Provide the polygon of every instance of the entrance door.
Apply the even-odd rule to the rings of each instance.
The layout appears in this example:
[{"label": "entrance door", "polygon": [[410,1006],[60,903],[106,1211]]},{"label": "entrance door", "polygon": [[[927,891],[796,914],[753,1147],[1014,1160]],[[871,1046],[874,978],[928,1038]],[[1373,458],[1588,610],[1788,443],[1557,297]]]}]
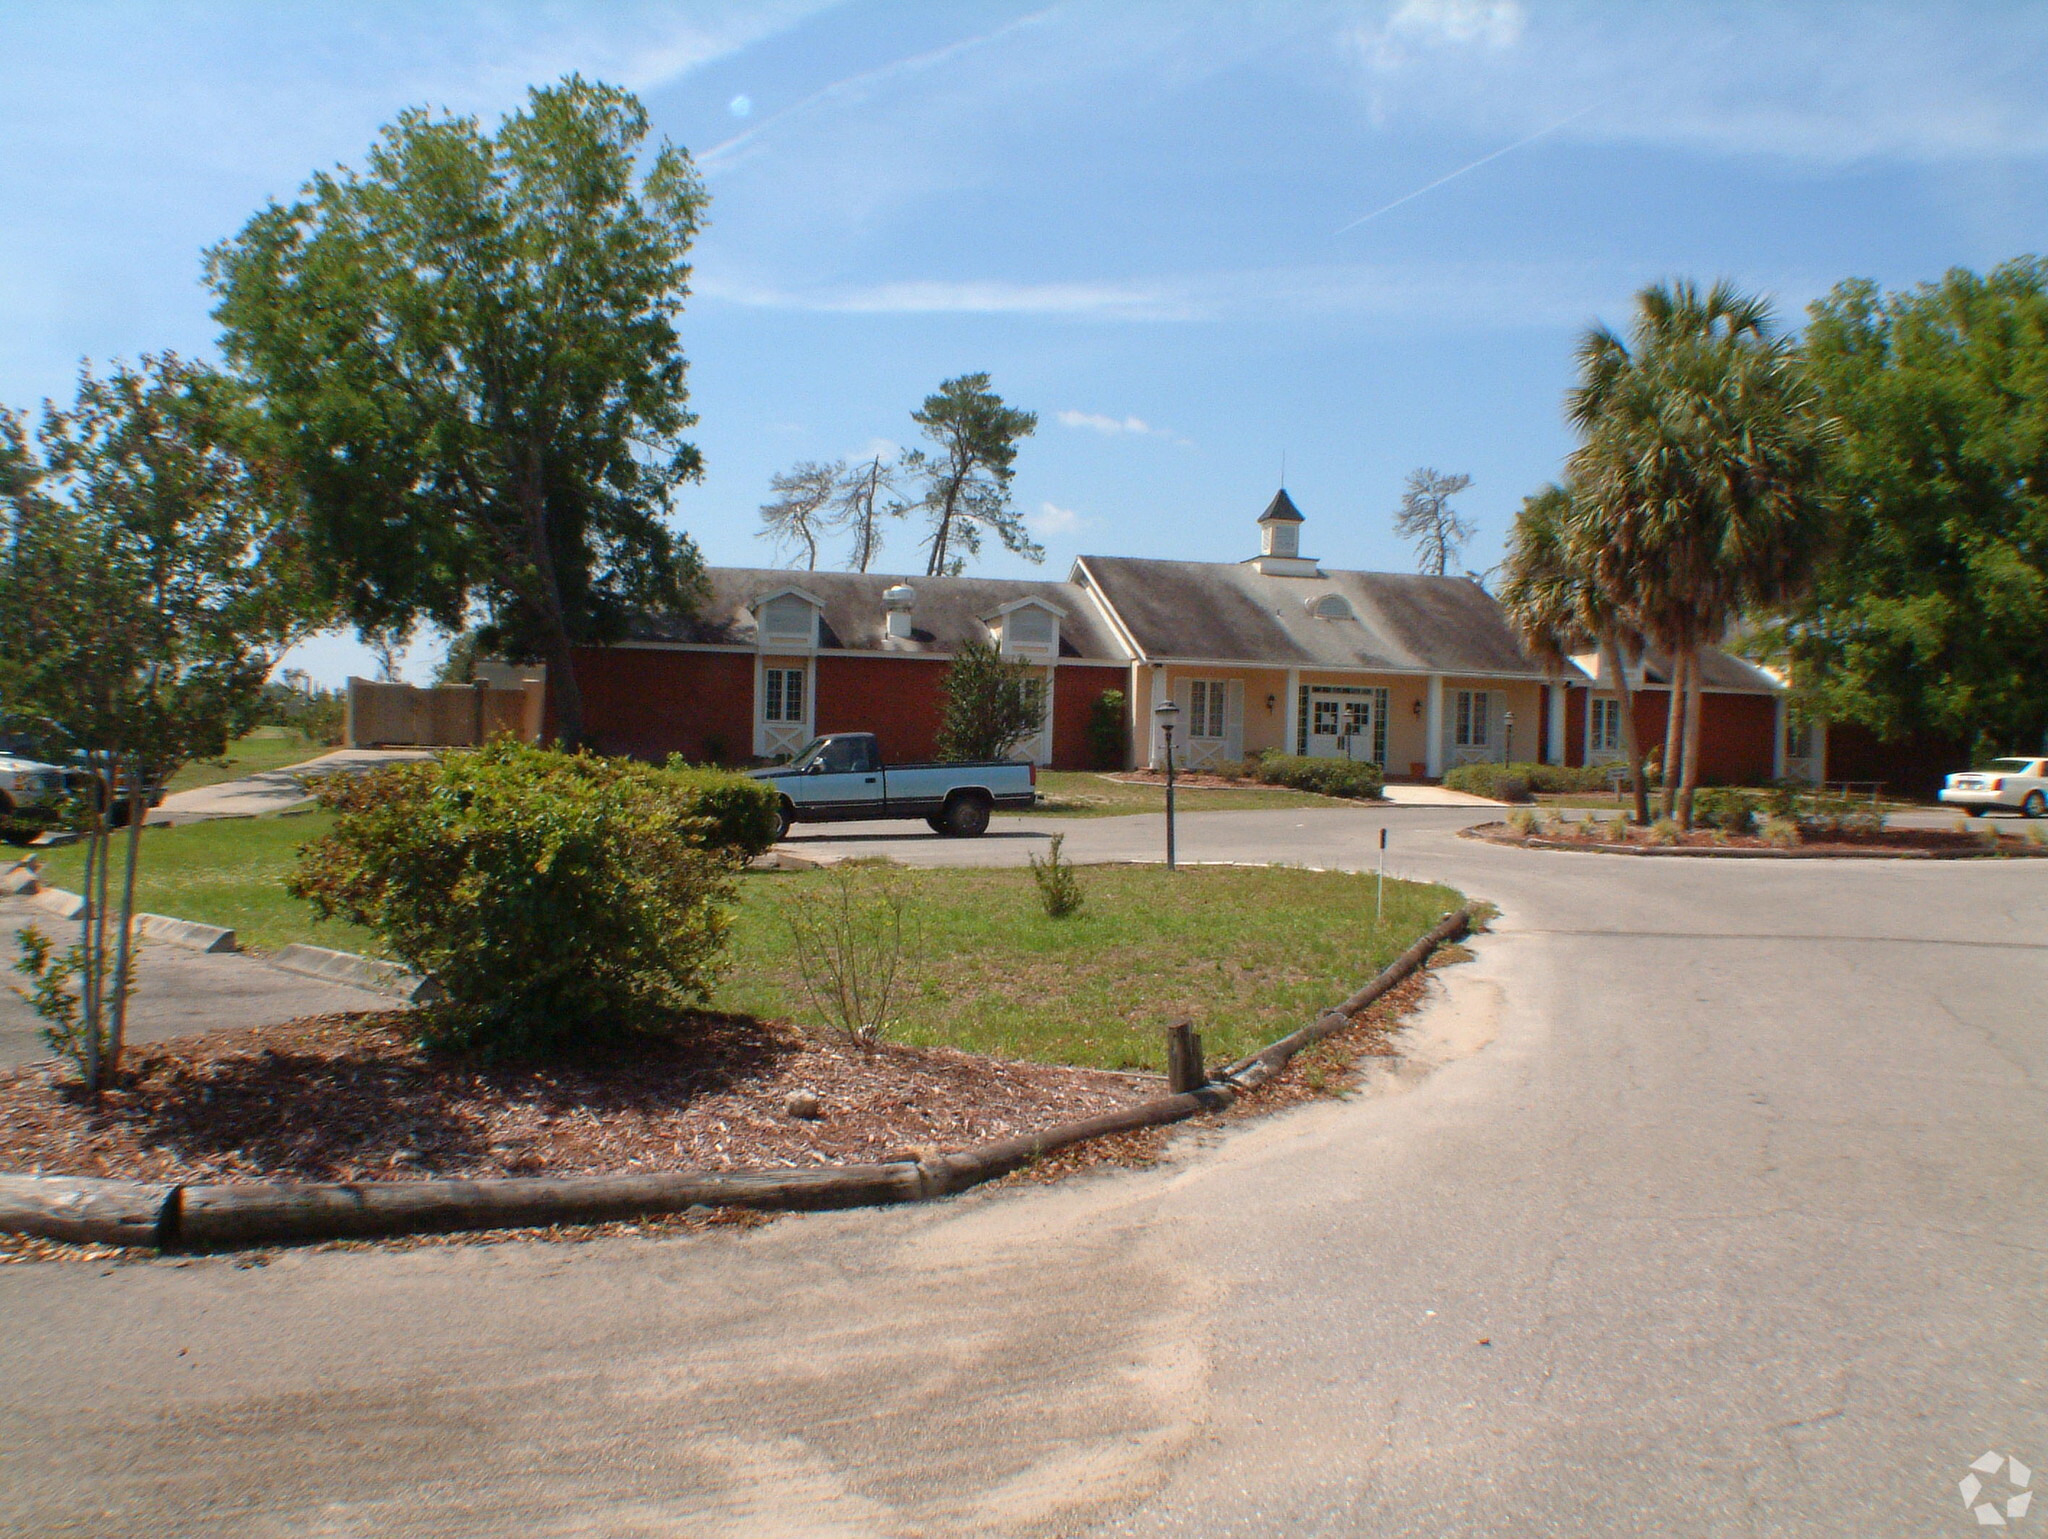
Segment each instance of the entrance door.
[{"label": "entrance door", "polygon": [[1368,761],[1374,758],[1374,697],[1370,694],[1346,694],[1324,693],[1311,688],[1308,693],[1306,751],[1309,756],[1351,759]]}]

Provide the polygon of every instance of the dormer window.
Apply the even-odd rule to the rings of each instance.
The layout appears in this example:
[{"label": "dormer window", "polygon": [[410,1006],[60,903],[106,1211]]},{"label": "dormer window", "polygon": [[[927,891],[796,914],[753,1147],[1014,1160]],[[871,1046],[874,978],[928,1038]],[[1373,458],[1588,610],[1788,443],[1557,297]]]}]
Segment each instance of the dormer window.
[{"label": "dormer window", "polygon": [[1058,653],[1060,611],[1041,600],[1015,600],[985,618],[992,638],[1004,654],[1051,661]]},{"label": "dormer window", "polygon": [[1335,594],[1327,594],[1309,601],[1309,611],[1315,618],[1329,620],[1350,620],[1356,618],[1352,608],[1342,596]]},{"label": "dormer window", "polygon": [[770,597],[760,603],[756,611],[758,643],[765,648],[784,648],[811,649],[816,645],[819,605],[810,595],[794,591],[786,591]]}]

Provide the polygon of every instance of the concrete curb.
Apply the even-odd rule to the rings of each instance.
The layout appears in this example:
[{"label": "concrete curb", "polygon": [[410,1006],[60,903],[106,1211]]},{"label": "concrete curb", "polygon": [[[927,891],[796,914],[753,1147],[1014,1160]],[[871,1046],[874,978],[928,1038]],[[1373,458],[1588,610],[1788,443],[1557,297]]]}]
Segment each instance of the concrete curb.
[{"label": "concrete curb", "polygon": [[1633,857],[1775,860],[1958,860],[2017,858],[2048,858],[2048,847],[1939,850],[1909,849],[1852,849],[1822,850],[1728,847],[1649,846],[1592,843],[1536,837],[1524,838],[1488,832],[1506,826],[1498,823],[1475,825],[1458,831],[1458,837],[1505,847]]},{"label": "concrete curb", "polygon": [[0,873],[0,895],[33,896],[39,889],[38,867],[33,858],[16,861]]},{"label": "concrete curb", "polygon": [[53,913],[58,919],[68,921],[80,919],[86,916],[89,906],[82,896],[59,888],[39,886],[29,897],[31,902]]},{"label": "concrete curb", "polygon": [[294,942],[266,959],[273,966],[299,974],[394,996],[414,1004],[431,1004],[443,997],[439,984],[412,972],[401,964]]},{"label": "concrete curb", "polygon": [[206,954],[236,953],[239,949],[235,932],[231,929],[149,913],[137,913],[134,917],[134,929],[146,938]]},{"label": "concrete curb", "polygon": [[[1344,1003],[1197,1089],[959,1153],[857,1166],[582,1177],[310,1184],[166,1185],[0,1173],[0,1230],[63,1240],[181,1249],[203,1249],[404,1234],[613,1221],[676,1212],[698,1204],[784,1211],[890,1205],[952,1194],[1023,1167],[1046,1154],[1107,1134],[1169,1124],[1232,1105],[1240,1094],[1273,1077],[1302,1048],[1345,1027],[1355,1014],[1421,967],[1436,948],[1464,934],[1477,909],[1455,910]],[[362,963],[368,960],[310,947],[289,948]]]}]

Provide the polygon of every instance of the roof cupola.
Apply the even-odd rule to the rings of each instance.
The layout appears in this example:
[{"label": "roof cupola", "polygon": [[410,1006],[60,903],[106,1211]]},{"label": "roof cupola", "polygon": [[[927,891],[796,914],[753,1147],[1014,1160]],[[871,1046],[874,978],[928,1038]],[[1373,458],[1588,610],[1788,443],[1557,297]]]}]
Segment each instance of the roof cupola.
[{"label": "roof cupola", "polygon": [[1297,576],[1320,576],[1319,567],[1313,559],[1302,558],[1299,553],[1299,532],[1305,520],[1283,487],[1277,492],[1258,521],[1261,534],[1261,554],[1250,563],[1263,575]]}]

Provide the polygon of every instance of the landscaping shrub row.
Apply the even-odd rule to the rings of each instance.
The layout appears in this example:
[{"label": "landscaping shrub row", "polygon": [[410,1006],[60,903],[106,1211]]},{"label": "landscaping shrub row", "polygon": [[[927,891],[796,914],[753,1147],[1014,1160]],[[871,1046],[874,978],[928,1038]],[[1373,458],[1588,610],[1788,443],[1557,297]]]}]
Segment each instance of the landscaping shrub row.
[{"label": "landscaping shrub row", "polygon": [[1336,797],[1364,799],[1380,798],[1384,791],[1384,774],[1378,763],[1305,757],[1269,751],[1246,765],[1264,783]]},{"label": "landscaping shrub row", "polygon": [[1496,764],[1481,763],[1457,766],[1443,776],[1444,787],[1505,802],[1527,802],[1533,794],[1577,793],[1606,789],[1607,769],[1602,766],[1571,767],[1530,763]]}]

